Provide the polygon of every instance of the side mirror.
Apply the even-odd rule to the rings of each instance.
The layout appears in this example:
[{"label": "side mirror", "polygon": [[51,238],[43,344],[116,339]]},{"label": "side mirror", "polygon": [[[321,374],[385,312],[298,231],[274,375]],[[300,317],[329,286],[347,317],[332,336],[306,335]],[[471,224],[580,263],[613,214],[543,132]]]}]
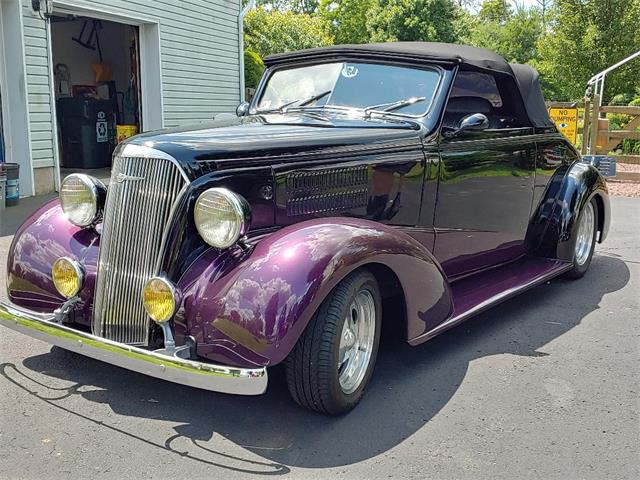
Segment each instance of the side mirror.
[{"label": "side mirror", "polygon": [[460,132],[470,130],[475,130],[475,131],[487,129],[489,125],[489,120],[484,114],[480,113],[476,113],[465,116],[461,121],[457,132]]},{"label": "side mirror", "polygon": [[462,119],[458,128],[450,129],[443,133],[444,137],[451,138],[455,137],[465,131],[478,131],[486,129],[489,127],[489,121],[485,114],[479,113],[474,114],[470,114],[466,116]]},{"label": "side mirror", "polygon": [[248,102],[244,101],[237,106],[236,110],[236,114],[238,117],[242,117],[247,115],[249,113],[249,109],[250,105]]}]

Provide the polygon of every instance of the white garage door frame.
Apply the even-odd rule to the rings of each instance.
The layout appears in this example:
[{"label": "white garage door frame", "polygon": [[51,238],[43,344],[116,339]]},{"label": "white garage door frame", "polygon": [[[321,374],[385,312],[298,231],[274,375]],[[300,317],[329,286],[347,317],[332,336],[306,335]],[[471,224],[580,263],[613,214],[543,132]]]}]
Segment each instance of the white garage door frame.
[{"label": "white garage door frame", "polygon": [[20,165],[21,196],[32,196],[35,191],[32,166],[31,139],[29,124],[25,54],[23,34],[22,6],[20,0],[0,0],[0,87],[2,91],[2,110],[5,148],[5,160],[9,163],[16,163]]},{"label": "white garage door frame", "polygon": [[[60,15],[68,14],[88,17],[130,25],[137,26],[139,30],[140,58],[140,79],[141,101],[141,131],[148,131],[163,128],[164,124],[162,85],[162,72],[160,30],[160,23],[158,19],[140,15],[131,15],[115,9],[110,9],[92,2],[53,0],[53,15]],[[56,136],[54,143],[54,154],[56,174],[56,185],[59,185],[59,177],[60,167]],[[51,44],[49,40],[49,71],[51,90],[53,99],[54,86]],[[51,32],[50,21],[47,25],[47,36],[51,40]],[[57,126],[54,114],[53,123],[54,132],[57,132]]]}]

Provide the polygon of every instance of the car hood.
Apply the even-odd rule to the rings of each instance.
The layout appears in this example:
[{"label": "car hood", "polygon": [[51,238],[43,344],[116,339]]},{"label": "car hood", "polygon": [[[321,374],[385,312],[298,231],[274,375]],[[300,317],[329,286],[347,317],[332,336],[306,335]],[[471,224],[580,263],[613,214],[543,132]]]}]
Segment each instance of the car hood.
[{"label": "car hood", "polygon": [[158,149],[171,155],[196,177],[199,171],[206,172],[215,169],[249,166],[247,162],[252,164],[277,163],[301,157],[362,153],[367,150],[419,143],[421,125],[415,122],[396,120],[351,118],[345,117],[322,117],[306,113],[295,114],[288,113],[250,116],[210,122],[193,126],[156,131],[132,137],[128,142]]}]

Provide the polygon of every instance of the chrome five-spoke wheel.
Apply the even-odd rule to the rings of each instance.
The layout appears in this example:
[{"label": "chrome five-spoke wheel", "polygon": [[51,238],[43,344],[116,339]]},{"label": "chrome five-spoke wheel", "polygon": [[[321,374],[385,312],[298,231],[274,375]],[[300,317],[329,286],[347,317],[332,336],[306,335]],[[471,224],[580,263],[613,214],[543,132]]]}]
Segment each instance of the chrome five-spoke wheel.
[{"label": "chrome five-spoke wheel", "polygon": [[575,250],[575,263],[578,265],[584,265],[590,255],[594,243],[595,215],[595,211],[591,202],[586,204],[581,215],[576,239]]},{"label": "chrome five-spoke wheel", "polygon": [[598,207],[595,198],[585,204],[574,227],[573,234],[574,243],[573,250],[573,268],[566,273],[567,277],[576,279],[582,277],[589,268],[595,247],[598,224]]},{"label": "chrome five-spoke wheel", "polygon": [[380,339],[382,306],[380,292],[376,279],[369,270],[361,269],[350,274],[336,286],[323,302],[286,361],[287,382],[291,394],[295,401],[304,407],[324,413],[339,414],[351,410],[360,400],[373,371]]},{"label": "chrome five-spoke wheel", "polygon": [[362,288],[356,295],[348,310],[340,338],[338,371],[340,385],[344,393],[349,394],[353,393],[361,384],[369,365],[374,344],[376,325],[375,319],[376,315],[376,307],[371,291]]}]

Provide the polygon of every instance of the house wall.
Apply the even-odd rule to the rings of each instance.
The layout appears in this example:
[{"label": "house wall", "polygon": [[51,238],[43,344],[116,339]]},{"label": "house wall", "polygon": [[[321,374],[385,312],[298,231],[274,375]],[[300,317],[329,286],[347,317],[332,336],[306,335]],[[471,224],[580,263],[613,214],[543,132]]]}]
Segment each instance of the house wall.
[{"label": "house wall", "polygon": [[[129,16],[136,18],[143,16],[159,24],[164,126],[169,127],[211,120],[216,113],[233,112],[240,99],[238,27],[237,23],[241,0],[106,0],[95,2],[82,0],[58,2],[54,1],[54,14],[56,7],[70,5],[89,10],[96,9],[105,10],[124,17]],[[37,193],[54,190],[54,156],[53,127],[50,96],[47,32],[45,23],[31,8],[31,0],[22,0],[29,122],[33,169],[44,169],[34,174],[39,180],[36,186]]]}]

